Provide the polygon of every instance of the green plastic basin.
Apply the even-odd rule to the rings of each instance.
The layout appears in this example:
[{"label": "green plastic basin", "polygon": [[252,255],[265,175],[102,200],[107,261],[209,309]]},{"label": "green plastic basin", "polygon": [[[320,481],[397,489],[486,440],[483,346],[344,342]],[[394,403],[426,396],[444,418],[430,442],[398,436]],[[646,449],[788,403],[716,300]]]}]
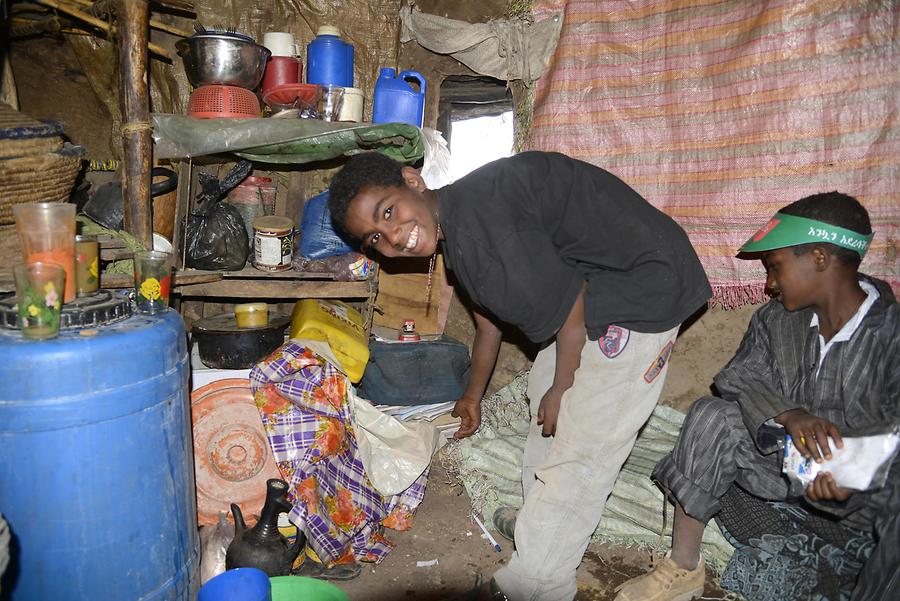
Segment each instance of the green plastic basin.
[{"label": "green plastic basin", "polygon": [[325,581],[312,578],[297,576],[270,577],[272,601],[349,601],[347,595],[337,587]]}]

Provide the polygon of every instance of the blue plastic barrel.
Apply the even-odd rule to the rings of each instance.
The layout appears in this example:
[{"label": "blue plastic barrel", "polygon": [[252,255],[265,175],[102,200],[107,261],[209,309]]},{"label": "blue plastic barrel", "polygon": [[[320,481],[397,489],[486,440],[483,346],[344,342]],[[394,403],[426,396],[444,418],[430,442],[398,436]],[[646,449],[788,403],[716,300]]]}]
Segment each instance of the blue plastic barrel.
[{"label": "blue plastic barrel", "polygon": [[[375,84],[372,123],[407,123],[419,127],[423,126],[426,87],[426,80],[420,73],[410,70],[401,71],[395,78],[395,69],[387,67],[383,67]],[[415,82],[418,86],[418,90],[414,89],[408,82]]]},{"label": "blue plastic barrel", "polygon": [[353,72],[354,58],[354,49],[352,45],[341,39],[339,29],[332,26],[323,26],[318,29],[317,35],[307,46],[307,84],[332,85],[343,87],[353,87],[354,76]]},{"label": "blue plastic barrel", "polygon": [[102,600],[106,601],[195,600],[199,582],[199,553],[188,392],[189,364],[184,326],[178,313],[171,311],[153,316],[137,316],[94,330],[63,331],[57,339],[33,342],[10,330],[0,331],[0,507],[12,531],[11,562],[2,581],[2,591],[13,601]]}]

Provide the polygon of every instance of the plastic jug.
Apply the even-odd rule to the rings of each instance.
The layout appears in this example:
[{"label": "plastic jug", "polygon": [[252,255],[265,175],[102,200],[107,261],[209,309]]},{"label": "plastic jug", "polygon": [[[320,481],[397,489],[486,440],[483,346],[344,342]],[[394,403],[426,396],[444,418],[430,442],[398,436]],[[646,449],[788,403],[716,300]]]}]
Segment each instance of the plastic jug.
[{"label": "plastic jug", "polygon": [[329,26],[322,26],[318,29],[317,36],[307,46],[307,83],[311,84],[353,87],[353,74],[354,52],[353,46],[340,38],[340,32],[337,27]]},{"label": "plastic jug", "polygon": [[[419,127],[423,126],[426,87],[426,80],[421,74],[415,71],[407,70],[401,72],[395,78],[395,69],[387,67],[382,67],[375,85],[372,123],[387,123],[398,122],[411,124]],[[408,80],[415,81],[419,86],[418,92],[409,84]]]},{"label": "plastic jug", "polygon": [[365,329],[365,321],[362,315],[354,308],[340,301],[313,299],[304,299],[296,302],[293,310],[290,331],[291,338],[306,338],[328,343],[346,374],[352,382],[358,382],[364,373],[369,357],[368,339]]}]

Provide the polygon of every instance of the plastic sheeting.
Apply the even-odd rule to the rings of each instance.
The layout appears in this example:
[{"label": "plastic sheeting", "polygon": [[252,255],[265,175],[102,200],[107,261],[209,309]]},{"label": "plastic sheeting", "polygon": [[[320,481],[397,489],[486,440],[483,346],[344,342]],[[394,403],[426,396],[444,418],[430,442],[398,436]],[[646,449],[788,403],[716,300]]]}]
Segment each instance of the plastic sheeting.
[{"label": "plastic sheeting", "polygon": [[296,164],[324,160],[369,150],[377,150],[399,161],[407,163],[416,161],[424,156],[424,145],[418,127],[401,123],[377,124],[334,123],[309,119],[198,119],[179,115],[153,114],[156,158],[181,158],[223,153],[233,153],[250,160],[278,164]]},{"label": "plastic sheeting", "polygon": [[[526,395],[528,372],[522,372],[508,385],[482,402],[482,425],[476,434],[446,447],[444,463],[449,473],[454,474],[461,480],[472,500],[473,509],[489,523],[495,510],[502,505],[521,507],[523,500],[521,480],[523,451],[529,427],[530,419]],[[667,507],[667,527],[663,525],[663,495],[650,479],[653,466],[674,447],[685,414],[661,405],[656,407],[648,422],[641,432],[615,483],[600,523],[592,537],[592,541],[653,549],[664,529],[664,548],[671,545],[672,504]],[[734,548],[726,541],[715,523],[711,521],[704,532],[701,550],[708,564],[718,572],[722,571]]]},{"label": "plastic sheeting", "polygon": [[735,250],[781,207],[809,194],[837,190],[858,197],[870,213],[876,235],[861,270],[888,281],[900,294],[900,124],[898,2],[844,2],[836,0],[803,0],[667,2],[644,0],[534,0],[533,9],[537,20],[565,10],[563,30],[549,70],[536,84],[531,148],[563,152],[614,172],[686,228],[713,285],[716,301],[727,307],[763,301],[764,272],[759,262],[734,259]]}]

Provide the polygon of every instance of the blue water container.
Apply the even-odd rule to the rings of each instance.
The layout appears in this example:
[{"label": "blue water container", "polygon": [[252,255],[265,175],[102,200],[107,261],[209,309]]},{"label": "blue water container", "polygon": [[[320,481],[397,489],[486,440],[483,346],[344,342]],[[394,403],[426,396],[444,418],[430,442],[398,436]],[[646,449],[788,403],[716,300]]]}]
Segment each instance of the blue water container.
[{"label": "blue water container", "polygon": [[[419,127],[423,127],[426,87],[426,80],[420,73],[410,70],[401,71],[395,78],[395,69],[387,67],[383,67],[375,84],[372,123],[407,123]],[[418,91],[408,82],[414,82],[419,86]]]},{"label": "blue water container", "polygon": [[343,87],[353,87],[354,77],[353,71],[354,59],[354,47],[340,38],[340,32],[337,27],[329,26],[322,26],[318,29],[317,36],[307,46],[307,84],[332,85]]},{"label": "blue water container", "polygon": [[199,552],[188,392],[189,363],[184,326],[179,314],[171,310],[164,314],[132,317],[94,330],[64,330],[57,339],[30,341],[14,331],[0,329],[0,507],[12,531],[11,562],[3,580],[3,593],[13,601],[82,600],[126,601],[195,600],[199,584]]}]

